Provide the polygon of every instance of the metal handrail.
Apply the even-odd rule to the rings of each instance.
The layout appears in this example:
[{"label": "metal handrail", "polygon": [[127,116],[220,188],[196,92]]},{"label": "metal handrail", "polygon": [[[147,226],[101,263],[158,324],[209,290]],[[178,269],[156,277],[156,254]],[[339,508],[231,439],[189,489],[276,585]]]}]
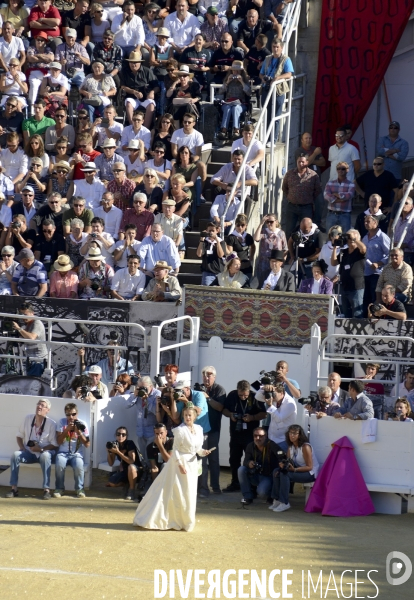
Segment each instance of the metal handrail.
[{"label": "metal handrail", "polygon": [[[391,229],[391,242],[390,247],[392,248],[394,245],[395,229],[403,209],[406,200],[411,190],[414,183],[414,173],[413,173],[406,190],[401,201],[394,219]],[[414,218],[414,210],[412,210],[408,220],[407,225],[404,230],[402,234],[401,238],[397,244],[396,247],[400,248],[406,235],[408,228],[412,222]]]}]

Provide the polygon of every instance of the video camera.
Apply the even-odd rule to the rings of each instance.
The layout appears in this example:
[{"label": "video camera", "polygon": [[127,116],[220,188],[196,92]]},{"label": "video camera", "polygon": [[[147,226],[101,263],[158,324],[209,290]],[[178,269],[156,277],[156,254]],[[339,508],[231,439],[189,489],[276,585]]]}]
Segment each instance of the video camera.
[{"label": "video camera", "polygon": [[304,406],[309,405],[313,408],[315,408],[319,399],[318,394],[316,391],[311,391],[308,397],[303,397],[298,399],[298,403],[302,404]]},{"label": "video camera", "polygon": [[303,235],[302,231],[300,230],[296,231],[291,234],[292,241],[296,244],[303,243],[307,240],[306,239]]},{"label": "video camera", "polygon": [[[273,371],[267,372],[263,370],[258,374],[262,377],[252,383],[251,386],[254,390],[258,391],[262,386],[269,385],[276,385],[278,382],[278,377],[277,372]],[[271,398],[271,392],[264,392],[266,400]]]},{"label": "video camera", "polygon": [[6,337],[19,337],[19,333],[14,329],[13,328],[13,319],[9,317],[4,317],[1,324],[2,335]]}]

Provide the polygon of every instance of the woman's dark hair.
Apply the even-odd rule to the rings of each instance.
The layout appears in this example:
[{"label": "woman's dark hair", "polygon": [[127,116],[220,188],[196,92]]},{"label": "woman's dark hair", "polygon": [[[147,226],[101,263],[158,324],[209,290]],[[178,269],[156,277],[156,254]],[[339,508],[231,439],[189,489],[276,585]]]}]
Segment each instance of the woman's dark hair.
[{"label": "woman's dark hair", "polygon": [[179,166],[181,166],[181,156],[180,158],[181,153],[185,150],[188,150],[189,154],[189,162],[191,165],[194,161],[194,159],[190,150],[188,146],[186,145],[182,145],[178,150],[176,161],[176,165]]},{"label": "woman's dark hair", "polygon": [[357,380],[353,380],[349,382],[349,387],[356,391],[359,394],[364,391],[365,387],[365,384],[361,381]]},{"label": "woman's dark hair", "polygon": [[55,147],[58,144],[64,144],[68,145],[69,144],[69,140],[67,136],[62,136],[58,137],[55,143]]},{"label": "woman's dark hair", "polygon": [[[25,7],[25,1],[23,0],[19,0],[18,7],[16,7],[20,10],[24,5]],[[10,7],[10,0],[7,1],[7,6]]]},{"label": "woman's dark hair", "polygon": [[325,275],[328,270],[328,266],[326,262],[322,259],[320,259],[314,261],[311,266],[313,267],[317,267],[321,269],[323,275]]},{"label": "woman's dark hair", "polygon": [[303,429],[300,425],[295,424],[290,426],[286,432],[285,437],[286,442],[288,446],[292,446],[293,445],[291,441],[290,442],[289,433],[292,431],[297,431],[299,432],[299,436],[297,442],[299,447],[301,447],[304,443],[308,443],[308,438]]},{"label": "woman's dark hair", "polygon": [[91,378],[87,375],[77,375],[72,381],[69,388],[76,392],[76,390],[80,387],[85,386],[92,387],[94,384]]},{"label": "woman's dark hair", "polygon": [[122,383],[126,390],[127,388],[127,391],[130,387],[132,382],[131,379],[131,378],[127,373],[123,373],[119,375],[118,374],[116,381]]},{"label": "woman's dark hair", "polygon": [[170,122],[169,133],[173,133],[175,131],[174,120],[173,116],[169,113],[165,113],[159,117],[156,123],[155,129],[156,131],[160,131],[161,127],[161,121],[164,119],[168,119]]},{"label": "woman's dark hair", "polygon": [[164,152],[166,151],[166,147],[164,143],[160,141],[157,141],[154,145],[153,149],[156,150],[157,148],[163,150]]},{"label": "woman's dark hair", "polygon": [[116,437],[116,433],[120,430],[125,430],[126,432],[126,439],[128,439],[129,435],[127,427],[123,426],[119,426],[116,428],[115,435]]}]

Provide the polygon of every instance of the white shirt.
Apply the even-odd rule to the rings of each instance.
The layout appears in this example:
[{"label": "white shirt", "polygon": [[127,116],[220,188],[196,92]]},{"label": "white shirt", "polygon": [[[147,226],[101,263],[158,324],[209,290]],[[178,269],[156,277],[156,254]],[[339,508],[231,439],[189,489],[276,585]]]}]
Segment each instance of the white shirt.
[{"label": "white shirt", "polygon": [[142,19],[135,14],[130,21],[126,21],[121,28],[121,23],[124,17],[123,13],[117,15],[113,18],[111,30],[115,35],[114,38],[114,43],[120,46],[124,49],[127,46],[135,46],[144,44],[145,34],[143,27]]},{"label": "white shirt", "polygon": [[337,174],[336,167],[339,162],[347,162],[349,166],[349,171],[347,177],[351,183],[355,178],[355,172],[354,168],[353,161],[360,160],[360,156],[358,150],[352,145],[345,141],[345,144],[340,148],[335,144],[329,148],[329,156],[328,160],[331,162],[330,175],[330,180],[334,180],[337,179]]},{"label": "white shirt", "polygon": [[26,175],[28,169],[28,157],[21,148],[18,148],[16,152],[12,153],[9,149],[10,148],[6,148],[1,151],[0,158],[0,165],[4,168],[5,174],[13,180],[20,174]]},{"label": "white shirt", "polygon": [[271,272],[267,278],[264,282],[262,289],[265,289],[266,285],[269,284],[271,290],[274,290],[277,284],[282,273],[282,269],[281,268],[277,274]]},{"label": "white shirt", "polygon": [[141,295],[145,287],[146,279],[145,274],[138,270],[136,275],[132,276],[129,274],[128,267],[120,269],[116,272],[112,280],[111,289],[118,292],[122,297],[131,298],[136,295]]},{"label": "white shirt", "polygon": [[177,149],[184,145],[188,146],[191,153],[195,156],[197,147],[204,145],[204,139],[202,134],[198,131],[194,129],[191,134],[186,134],[182,128],[175,131],[174,132],[171,138],[171,144],[177,144]]},{"label": "white shirt", "polygon": [[[212,218],[216,217],[220,218],[224,213],[225,207],[227,202],[225,194],[219,194],[216,198],[210,210],[210,215]],[[234,219],[237,213],[240,202],[240,198],[235,197],[232,202],[229,206],[225,219],[226,221],[230,221]]]},{"label": "white shirt", "polygon": [[[261,150],[265,149],[263,145],[259,140],[254,140],[250,150],[247,156],[247,161],[253,160]],[[247,147],[244,143],[243,137],[234,141],[231,148],[231,155],[237,149],[241,149],[245,154],[247,151]],[[253,168],[257,167],[253,164]]]},{"label": "white shirt", "polygon": [[17,37],[14,34],[10,43],[6,42],[3,37],[0,37],[0,52],[6,65],[9,66],[10,58],[20,57],[20,52],[24,52],[24,46],[21,38]]},{"label": "white shirt", "polygon": [[322,277],[318,280],[314,279],[314,282],[312,286],[312,294],[319,294],[320,292],[320,286],[322,281]]},{"label": "white shirt", "polygon": [[118,239],[121,221],[122,221],[123,211],[113,205],[107,213],[101,205],[93,211],[95,216],[103,219],[105,223],[104,231],[112,236],[115,240]]},{"label": "white shirt", "polygon": [[319,258],[324,260],[328,266],[328,269],[326,275],[331,281],[339,272],[340,265],[334,266],[331,265],[331,259],[333,247],[331,242],[329,241],[322,246]]},{"label": "white shirt", "polygon": [[[144,142],[144,147],[148,150],[151,145],[151,134],[150,130],[143,126],[140,127],[139,132],[135,133],[132,125],[128,125],[130,126],[125,127],[122,133],[121,140],[121,146],[128,145],[131,140],[140,139]],[[129,154],[128,151],[124,151],[126,157]]]},{"label": "white shirt", "polygon": [[142,162],[138,156],[132,164],[129,153],[124,153],[124,161],[127,171],[127,177],[135,177],[138,175],[143,175],[146,166],[145,162]]},{"label": "white shirt", "polygon": [[270,414],[271,420],[269,427],[268,434],[269,439],[276,443],[285,442],[285,434],[289,427],[291,425],[295,424],[297,416],[297,410],[296,403],[292,397],[285,393],[283,400],[279,408],[273,405],[272,406],[268,406],[266,412]]},{"label": "white shirt", "polygon": [[228,0],[199,0],[198,5],[199,12],[203,15],[205,15],[209,7],[213,6],[217,8],[219,16],[225,16],[228,8],[229,2]]},{"label": "white shirt", "polygon": [[[47,151],[45,151],[45,153],[41,158],[43,166],[41,172],[41,177],[47,177],[49,171],[50,159],[49,154],[48,156]],[[32,161],[32,157],[28,157],[28,168],[30,169]]]},{"label": "white shirt", "polygon": [[[115,122],[114,124],[109,127],[98,126],[96,127],[96,131],[98,134],[98,140],[97,145],[102,146],[105,140],[108,136],[107,137],[106,129],[109,129],[110,132],[118,134],[121,136],[123,131],[124,127],[121,123]],[[117,144],[119,147],[120,143],[118,140]]]},{"label": "white shirt", "polygon": [[101,205],[102,196],[106,191],[105,185],[101,182],[99,178],[95,176],[92,184],[87,183],[86,179],[82,180],[74,180],[74,195],[79,195],[86,199],[86,207],[92,209],[93,211]]},{"label": "white shirt", "polygon": [[[41,427],[31,426],[35,415],[29,413],[21,424],[16,436],[22,438],[26,449],[30,451],[30,447],[26,447],[29,440],[35,441],[41,448],[51,444],[57,447],[58,445],[56,438],[56,422],[53,420],[47,417],[42,432]],[[39,458],[40,453],[33,453]]]},{"label": "white shirt", "polygon": [[170,33],[170,37],[177,46],[181,48],[187,46],[192,43],[195,37],[200,31],[200,22],[195,16],[188,12],[183,22],[177,17],[177,12],[174,12],[167,16],[164,21],[164,27],[167,28]]},{"label": "white shirt", "polygon": [[[116,265],[121,268],[127,267],[127,260],[129,255],[135,254],[139,256],[139,249],[141,245],[141,241],[134,240],[131,246],[128,247],[123,253],[120,259],[116,261]],[[124,247],[125,240],[120,240],[109,249],[112,254],[116,250]]]}]

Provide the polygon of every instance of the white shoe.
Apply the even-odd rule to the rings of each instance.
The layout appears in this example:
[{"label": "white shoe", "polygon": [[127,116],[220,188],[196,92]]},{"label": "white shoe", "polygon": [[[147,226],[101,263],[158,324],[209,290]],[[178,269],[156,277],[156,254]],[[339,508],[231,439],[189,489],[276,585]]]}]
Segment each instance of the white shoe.
[{"label": "white shoe", "polygon": [[279,507],[280,502],[274,499],[273,502],[273,504],[268,507],[269,509],[270,510],[274,510],[278,505]]},{"label": "white shoe", "polygon": [[282,512],[290,509],[291,508],[290,503],[284,504],[281,503],[279,506],[274,509],[274,512]]}]

